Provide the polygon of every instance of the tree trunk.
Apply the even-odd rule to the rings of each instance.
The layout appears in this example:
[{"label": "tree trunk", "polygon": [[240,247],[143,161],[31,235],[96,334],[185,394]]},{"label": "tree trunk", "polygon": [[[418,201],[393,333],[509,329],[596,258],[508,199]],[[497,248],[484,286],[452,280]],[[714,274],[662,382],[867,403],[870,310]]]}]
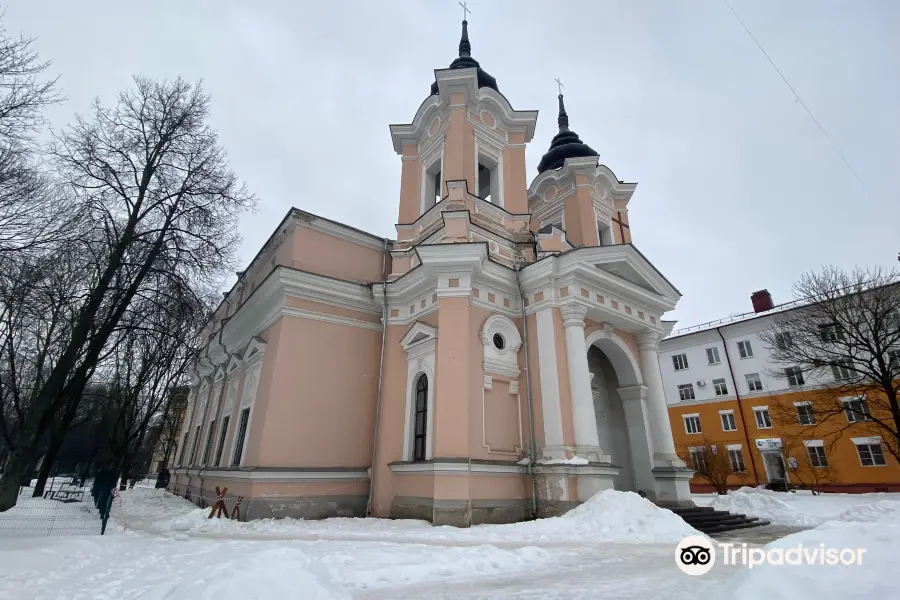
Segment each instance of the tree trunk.
[{"label": "tree trunk", "polygon": [[46,483],[50,476],[56,461],[59,450],[62,444],[61,440],[57,443],[60,436],[52,436],[48,448],[41,465],[33,492],[31,497],[40,497],[44,494]]},{"label": "tree trunk", "polygon": [[18,447],[10,453],[1,478],[0,479],[0,512],[3,512],[15,506],[18,495],[22,477],[31,459],[30,452],[30,448]]}]

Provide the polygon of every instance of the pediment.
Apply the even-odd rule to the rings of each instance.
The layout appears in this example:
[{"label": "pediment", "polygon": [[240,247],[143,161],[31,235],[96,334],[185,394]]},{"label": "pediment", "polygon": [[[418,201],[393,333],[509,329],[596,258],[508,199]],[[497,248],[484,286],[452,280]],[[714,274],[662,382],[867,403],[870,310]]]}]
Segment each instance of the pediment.
[{"label": "pediment", "polygon": [[428,341],[436,339],[437,335],[437,329],[426,324],[417,321],[409,330],[405,336],[400,341],[401,346],[406,350],[412,347]]},{"label": "pediment", "polygon": [[662,295],[664,294],[663,290],[658,289],[647,277],[641,274],[637,268],[626,260],[619,261],[599,263],[595,265],[598,269],[602,270],[651,292]]},{"label": "pediment", "polygon": [[249,363],[260,359],[265,352],[266,342],[256,335],[251,340],[247,348],[244,353],[242,358],[245,363]]}]

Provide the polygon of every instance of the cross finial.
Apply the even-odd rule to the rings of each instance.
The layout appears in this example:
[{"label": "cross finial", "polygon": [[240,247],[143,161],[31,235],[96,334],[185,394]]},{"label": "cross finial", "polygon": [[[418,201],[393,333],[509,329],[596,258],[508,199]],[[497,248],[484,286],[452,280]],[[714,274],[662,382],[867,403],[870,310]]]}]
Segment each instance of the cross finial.
[{"label": "cross finial", "polygon": [[458,2],[458,4],[462,7],[464,12],[464,16],[463,21],[467,20],[467,14],[468,14],[472,12],[467,8],[467,2]]},{"label": "cross finial", "polygon": [[562,90],[564,86],[561,82],[559,78],[556,78],[555,80],[558,85],[559,95],[562,95]]}]

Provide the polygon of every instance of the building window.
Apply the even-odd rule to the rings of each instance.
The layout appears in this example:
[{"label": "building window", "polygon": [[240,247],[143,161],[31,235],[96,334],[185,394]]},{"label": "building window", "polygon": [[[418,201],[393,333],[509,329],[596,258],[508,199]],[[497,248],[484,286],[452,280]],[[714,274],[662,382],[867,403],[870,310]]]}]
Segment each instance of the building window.
[{"label": "building window", "polygon": [[857,444],[856,447],[859,457],[862,466],[885,466],[886,464],[885,457],[880,443],[876,444]]},{"label": "building window", "polygon": [[741,359],[753,357],[753,353],[750,341],[746,340],[738,341],[738,346],[739,354]]},{"label": "building window", "polygon": [[786,379],[787,379],[789,386],[794,387],[800,386],[804,385],[804,379],[802,370],[798,367],[789,367],[784,369]]},{"label": "building window", "polygon": [[437,203],[441,201],[443,193],[442,182],[441,161],[437,160],[426,170],[424,178],[424,211],[426,211]]},{"label": "building window", "polygon": [[835,381],[846,381],[851,379],[853,372],[852,370],[853,366],[853,361],[849,359],[845,359],[837,362],[831,366],[832,371]]},{"label": "building window", "polygon": [[788,348],[793,345],[791,332],[779,332],[775,334],[775,343],[777,348],[783,350]]},{"label": "building window", "polygon": [[868,408],[867,403],[864,399],[854,398],[842,400],[846,417],[849,423],[861,422],[870,420],[870,414]]},{"label": "building window", "polygon": [[729,411],[725,412],[720,412],[720,416],[722,425],[722,430],[726,432],[736,430],[736,425],[734,416],[733,411]]},{"label": "building window", "polygon": [[728,394],[728,391],[725,379],[723,377],[718,379],[714,379],[713,382],[714,387],[716,396],[724,396]]},{"label": "building window", "polygon": [[678,371],[688,369],[688,362],[686,354],[679,354],[672,357],[675,372]]},{"label": "building window", "polygon": [[706,447],[691,447],[689,449],[693,470],[699,472],[707,472],[707,466],[705,453]]},{"label": "building window", "polygon": [[889,350],[887,354],[888,358],[889,368],[893,371],[900,370],[900,350]]},{"label": "building window", "polygon": [[483,199],[489,202],[492,202],[492,176],[493,174],[491,168],[483,164],[478,164],[478,196]]},{"label": "building window", "polygon": [[189,464],[194,466],[198,448],[199,450],[201,431],[201,426],[197,425],[195,432],[194,443],[193,442],[190,458]]},{"label": "building window", "polygon": [[768,407],[754,407],[754,411],[756,420],[757,427],[760,429],[767,429],[772,427],[772,425],[768,409]]},{"label": "building window", "polygon": [[736,473],[741,473],[745,472],[745,466],[741,449],[729,449],[728,452],[731,464],[732,471]]},{"label": "building window", "polygon": [[495,333],[492,338],[493,343],[495,348],[499,351],[504,350],[505,346],[505,340],[501,333]]},{"label": "building window", "polygon": [[897,310],[893,310],[886,314],[884,320],[884,324],[886,332],[891,333],[895,333],[900,327],[900,314]]},{"label": "building window", "polygon": [[821,339],[824,342],[836,342],[843,339],[843,333],[838,323],[830,323],[828,324],[820,325],[818,327]]},{"label": "building window", "polygon": [[697,434],[701,433],[700,419],[699,415],[684,415],[683,418],[686,434]]},{"label": "building window", "polygon": [[230,419],[230,416],[225,416],[221,426],[221,430],[218,442],[214,465],[215,466],[220,466],[227,432]]},{"label": "building window", "polygon": [[232,460],[232,466],[240,466],[247,433],[250,412],[250,408],[246,408],[241,411],[240,417]]},{"label": "building window", "polygon": [[598,227],[599,245],[604,246],[615,245],[615,242],[612,231],[609,224],[604,224],[598,221]]},{"label": "building window", "polygon": [[204,448],[203,459],[202,463],[204,466],[208,465],[213,444],[215,437],[215,419],[213,419],[209,425],[206,443]]},{"label": "building window", "polygon": [[695,398],[693,384],[684,384],[682,385],[678,385],[678,389],[680,400],[684,401],[689,400],[694,400]]},{"label": "building window", "polygon": [[763,389],[762,383],[760,377],[758,373],[750,373],[745,375],[749,391],[762,391]]},{"label": "building window", "polygon": [[188,445],[189,431],[186,431],[183,437],[181,450],[180,454],[179,461],[178,460],[179,465],[184,465]]},{"label": "building window", "polygon": [[711,347],[706,349],[706,353],[708,360],[708,365],[715,365],[721,363],[719,353],[717,347]]},{"label": "building window", "polygon": [[416,383],[416,390],[414,410],[413,460],[414,461],[424,461],[426,457],[427,408],[428,382],[427,376],[423,374],[418,379]]},{"label": "building window", "polygon": [[816,423],[815,413],[811,404],[809,403],[796,404],[796,408],[798,416],[798,422],[803,425],[812,425]]},{"label": "building window", "polygon": [[814,468],[827,468],[828,464],[826,454],[823,446],[819,445],[807,445],[806,447],[810,466]]}]

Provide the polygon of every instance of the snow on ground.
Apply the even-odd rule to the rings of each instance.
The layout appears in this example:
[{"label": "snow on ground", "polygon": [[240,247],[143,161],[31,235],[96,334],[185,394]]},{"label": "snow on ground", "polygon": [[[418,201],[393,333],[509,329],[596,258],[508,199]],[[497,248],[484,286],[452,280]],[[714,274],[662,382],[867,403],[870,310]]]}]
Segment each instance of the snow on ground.
[{"label": "snow on ground", "polygon": [[718,564],[702,578],[684,575],[675,567],[674,546],[683,536],[697,533],[678,518],[632,493],[604,492],[562,517],[512,525],[485,525],[464,529],[434,527],[424,522],[375,519],[263,520],[242,523],[208,518],[209,511],[163,491],[138,487],[120,493],[106,536],[11,539],[0,537],[0,599],[225,600],[295,597],[323,600],[357,598],[523,598],[698,598],[842,598],[865,593],[888,599],[895,591],[878,587],[890,579],[890,563],[900,549],[899,496],[876,495],[813,505],[819,497],[783,501],[799,513],[812,505],[815,519],[826,513],[838,514],[844,522],[830,522],[771,543],[767,548],[804,544],[848,545],[868,548],[871,561],[856,567],[758,567],[752,570]]},{"label": "snow on ground", "polygon": [[93,510],[89,489],[85,489],[82,501],[66,502],[54,499],[41,497],[31,498],[32,488],[22,488],[15,507],[0,514],[0,539],[9,537],[54,536],[89,534],[100,534],[101,520]]},{"label": "snow on ground", "polygon": [[[858,509],[862,511],[872,510],[871,505],[877,502],[900,502],[900,494],[879,493],[855,494],[826,493],[815,495],[807,491],[787,492],[776,492],[761,488],[743,487],[724,496],[712,494],[695,494],[693,497],[696,504],[767,519],[774,524],[795,527],[813,527],[830,520],[842,520],[842,512]],[[890,505],[884,504],[880,509],[884,509]]]}]

